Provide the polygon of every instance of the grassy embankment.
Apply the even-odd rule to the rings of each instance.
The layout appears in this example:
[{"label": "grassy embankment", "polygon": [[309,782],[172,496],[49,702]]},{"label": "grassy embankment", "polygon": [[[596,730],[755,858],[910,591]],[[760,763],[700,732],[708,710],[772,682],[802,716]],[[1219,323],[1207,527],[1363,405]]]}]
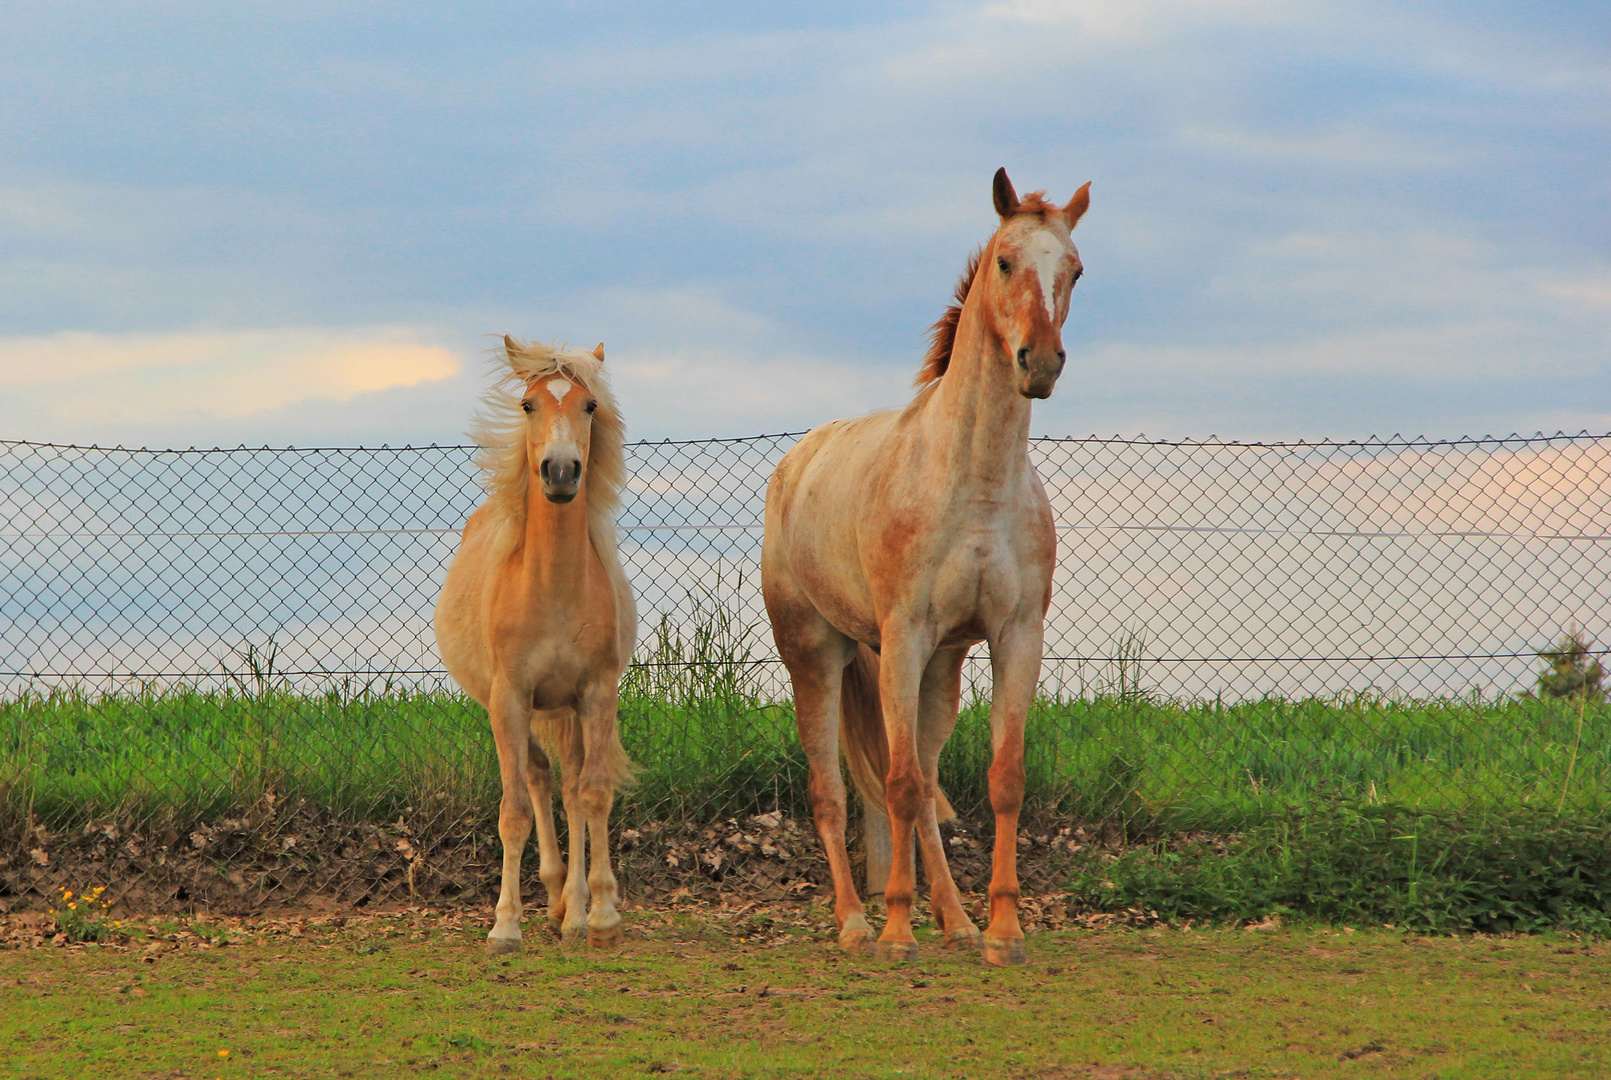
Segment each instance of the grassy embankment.
[{"label": "grassy embankment", "polygon": [[[1611,707],[1577,708],[1559,701],[1263,701],[1230,706],[1099,699],[1038,701],[1026,737],[1029,804],[1091,821],[1121,822],[1135,838],[1181,830],[1226,832],[1282,817],[1296,807],[1337,799],[1439,812],[1556,811],[1605,818],[1611,798]],[[270,790],[350,818],[385,820],[426,810],[489,814],[496,799],[496,768],[482,710],[459,694],[412,692],[300,695],[269,688],[250,692],[169,691],[97,697],[61,694],[0,702],[0,794],[6,811],[63,827],[113,814],[214,818],[236,812]],[[629,688],[620,705],[623,741],[642,769],[637,786],[621,796],[616,817],[625,826],[652,820],[710,820],[776,808],[804,812],[804,768],[788,704],[769,704],[741,693],[647,696]],[[941,761],[942,783],[963,816],[985,816],[989,742],[984,706],[969,705]]]},{"label": "grassy embankment", "polygon": [[[1127,693],[1035,703],[1027,733],[1028,810],[1106,825],[1132,843],[1155,841],[1111,865],[1090,855],[1074,875],[1072,893],[1085,908],[1150,907],[1170,917],[1238,919],[1281,913],[1443,930],[1569,928],[1605,934],[1611,926],[1611,706],[1552,700],[1269,700],[1232,705],[1166,702]],[[229,691],[174,690],[95,697],[65,693],[0,702],[0,826],[14,833],[29,819],[59,830],[98,819],[182,824],[243,814],[267,792],[343,821],[409,821],[418,830],[474,827],[491,841],[497,800],[495,759],[481,708],[458,694],[366,689],[297,695],[261,670]],[[663,630],[645,666],[630,671],[620,704],[623,741],[642,769],[637,786],[621,795],[614,818],[621,826],[712,821],[775,809],[804,815],[804,770],[789,705],[764,701],[719,623],[686,642]],[[941,781],[964,818],[987,821],[988,726],[984,704],[970,702],[941,760]],[[1163,843],[1187,833],[1242,836],[1238,845]]]}]

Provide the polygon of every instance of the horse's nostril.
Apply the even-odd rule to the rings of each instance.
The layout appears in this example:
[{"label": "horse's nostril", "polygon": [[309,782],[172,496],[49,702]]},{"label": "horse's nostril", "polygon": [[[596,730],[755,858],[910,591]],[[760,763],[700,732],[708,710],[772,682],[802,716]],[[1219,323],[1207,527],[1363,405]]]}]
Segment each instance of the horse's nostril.
[{"label": "horse's nostril", "polygon": [[1017,362],[1020,367],[1027,370],[1027,359],[1029,351],[1028,347],[1021,347],[1017,352]]},{"label": "horse's nostril", "polygon": [[1066,359],[1066,354],[1065,350],[1059,349],[1056,354],[1060,362],[1064,362]]},{"label": "horse's nostril", "polygon": [[539,471],[541,479],[547,484],[549,481],[549,468],[550,462],[545,458],[540,464]]},{"label": "horse's nostril", "polygon": [[570,478],[579,480],[581,468],[581,462],[577,459],[573,459],[570,464]]}]

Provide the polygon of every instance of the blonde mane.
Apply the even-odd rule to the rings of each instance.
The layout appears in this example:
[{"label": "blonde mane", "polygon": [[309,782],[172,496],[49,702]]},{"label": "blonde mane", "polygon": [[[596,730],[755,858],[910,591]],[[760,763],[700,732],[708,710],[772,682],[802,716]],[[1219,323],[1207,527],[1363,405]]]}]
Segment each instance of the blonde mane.
[{"label": "blonde mane", "polygon": [[520,405],[522,394],[533,381],[558,375],[580,383],[599,403],[593,415],[585,478],[590,532],[596,549],[609,561],[615,561],[615,517],[626,472],[624,453],[625,429],[603,362],[589,352],[535,342],[522,344],[506,338],[507,346],[499,348],[493,365],[500,375],[483,399],[483,408],[469,434],[481,448],[475,459],[489,497],[486,505],[503,524],[501,547],[512,548],[523,532],[531,471],[526,458],[525,415]]}]

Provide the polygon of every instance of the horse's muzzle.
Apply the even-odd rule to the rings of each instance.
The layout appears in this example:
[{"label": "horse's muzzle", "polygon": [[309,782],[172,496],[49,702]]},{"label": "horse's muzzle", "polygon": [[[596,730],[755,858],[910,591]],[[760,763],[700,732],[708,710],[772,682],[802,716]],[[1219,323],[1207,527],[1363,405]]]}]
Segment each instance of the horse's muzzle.
[{"label": "horse's muzzle", "polygon": [[1033,350],[1026,347],[1018,350],[1015,357],[1018,379],[1018,391],[1022,396],[1032,399],[1044,399],[1049,398],[1066,362],[1066,353],[1062,348]]},{"label": "horse's muzzle", "polygon": [[542,490],[546,499],[557,504],[564,504],[574,500],[579,491],[581,476],[581,461],[572,457],[544,458],[539,467]]}]

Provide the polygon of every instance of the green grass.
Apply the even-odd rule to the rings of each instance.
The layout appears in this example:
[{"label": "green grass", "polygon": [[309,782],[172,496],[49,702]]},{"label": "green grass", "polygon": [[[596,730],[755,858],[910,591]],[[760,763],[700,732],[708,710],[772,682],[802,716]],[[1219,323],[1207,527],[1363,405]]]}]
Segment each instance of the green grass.
[{"label": "green grass", "polygon": [[1355,925],[1385,925],[1431,933],[1570,930],[1600,937],[1611,936],[1611,823],[1541,810],[1465,814],[1323,800],[1253,826],[1233,840],[1161,842],[1113,855],[1084,854],[1074,869],[1070,898],[1080,909],[1118,911],[1141,909],[1168,920],[1238,922],[1292,914]]},{"label": "green grass", "polygon": [[[1611,818],[1611,707],[1595,703],[1580,711],[1560,700],[1408,702],[1372,699],[1179,704],[1106,697],[1036,702],[1025,739],[1029,807],[1117,825],[1134,839],[1187,830],[1225,832],[1280,818],[1294,808],[1332,799],[1453,813],[1554,811]],[[0,813],[66,827],[109,815],[214,819],[243,811],[269,790],[347,819],[376,820],[490,817],[497,797],[495,758],[482,709],[458,693],[409,691],[297,694],[267,685],[219,691],[180,689],[100,696],[63,692],[0,701]],[[777,808],[804,814],[805,769],[789,705],[764,702],[739,678],[716,675],[691,683],[674,673],[657,683],[640,673],[627,681],[619,712],[623,741],[641,769],[638,785],[621,796],[615,818],[625,826],[656,820],[711,820]],[[941,759],[941,782],[964,817],[988,816],[989,739],[986,707],[970,703]]]},{"label": "green grass", "polygon": [[0,1074],[34,1080],[139,1076],[240,1077],[637,1077],[668,1074],[708,1077],[1039,1077],[1075,1080],[1393,1076],[1455,1078],[1602,1077],[1611,1071],[1611,1016],[1604,1004],[1611,948],[1565,939],[1428,939],[1336,929],[1054,932],[1032,935],[1027,967],[989,970],[974,956],[946,955],[925,932],[918,963],[885,966],[839,954],[819,918],[756,945],[737,918],[632,914],[635,937],[617,952],[562,951],[538,935],[513,959],[485,959],[483,928],[418,912],[392,918],[238,928],[226,947],[204,947],[180,925],[154,926],[117,947],[0,949]]}]

